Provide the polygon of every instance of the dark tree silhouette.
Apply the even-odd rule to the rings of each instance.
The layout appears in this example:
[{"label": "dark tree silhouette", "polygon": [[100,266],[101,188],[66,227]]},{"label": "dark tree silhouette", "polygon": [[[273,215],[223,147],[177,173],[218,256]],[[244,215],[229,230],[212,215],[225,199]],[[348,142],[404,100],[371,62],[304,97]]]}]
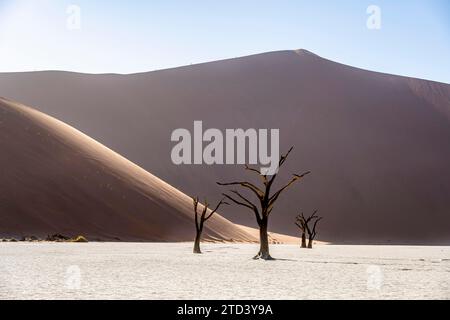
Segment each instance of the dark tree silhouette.
[{"label": "dark tree silhouette", "polygon": [[201,254],[200,246],[201,238],[204,226],[204,223],[208,220],[217,212],[221,205],[225,204],[228,205],[228,203],[223,201],[223,199],[218,203],[214,210],[212,210],[208,215],[209,205],[206,199],[200,214],[198,211],[199,199],[198,197],[194,197],[193,199],[195,220],[196,232],[193,253]]},{"label": "dark tree silhouette", "polygon": [[[254,258],[255,259],[271,260],[272,258],[269,252],[268,229],[268,220],[276,202],[283,191],[284,191],[294,183],[310,173],[309,171],[302,174],[293,174],[292,178],[288,183],[272,194],[271,189],[277,176],[279,171],[273,175],[270,176],[261,174],[260,170],[245,165],[245,169],[257,174],[261,177],[263,185],[263,189],[247,181],[224,183],[217,182],[220,186],[239,186],[250,191],[256,196],[259,201],[258,206],[236,190],[229,191],[235,195],[234,196],[224,193],[223,195],[234,203],[250,209],[254,212],[259,227],[260,239],[260,249],[258,253]],[[278,170],[280,169],[285,162],[293,148],[293,146],[286,154],[281,156],[279,161]]]},{"label": "dark tree silhouette", "polygon": [[306,228],[305,221],[303,218],[303,212],[300,217],[300,215],[299,214],[296,218],[295,224],[301,231],[301,248],[305,248],[307,247],[306,240]]},{"label": "dark tree silhouette", "polygon": [[[302,213],[296,217],[296,222],[294,223],[298,226],[302,233],[302,240],[301,247],[304,248],[309,247],[307,248],[312,248],[313,242],[317,234],[316,229],[318,222],[324,218],[316,215],[318,210],[314,211],[312,215],[308,217],[305,217],[303,213]],[[308,235],[308,245],[306,245],[306,232]],[[310,225],[312,222],[312,228]]]}]

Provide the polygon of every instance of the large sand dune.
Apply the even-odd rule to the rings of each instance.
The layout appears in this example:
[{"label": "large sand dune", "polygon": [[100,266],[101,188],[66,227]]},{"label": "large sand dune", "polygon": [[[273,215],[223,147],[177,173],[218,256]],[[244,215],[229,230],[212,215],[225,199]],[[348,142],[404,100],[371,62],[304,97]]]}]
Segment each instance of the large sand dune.
[{"label": "large sand dune", "polygon": [[[192,128],[193,120],[203,120],[206,127],[223,128],[280,128],[283,151],[292,145],[296,147],[280,178],[287,178],[288,173],[309,170],[313,173],[283,195],[272,217],[271,231],[294,233],[293,219],[299,210],[310,211],[317,208],[325,218],[319,231],[323,240],[404,243],[450,243],[450,85],[367,71],[335,63],[303,50],[278,52],[134,75],[92,75],[62,72],[37,72],[0,75],[0,94],[31,105],[76,127],[184,192],[216,199],[223,190],[213,183],[219,180],[229,180],[242,175],[242,169],[235,166],[174,166],[170,158],[170,134],[176,128]],[[225,208],[223,214],[232,221],[254,226],[253,216],[239,207]],[[121,215],[134,210],[128,209]]]},{"label": "large sand dune", "polygon": [[[194,230],[191,199],[187,196],[89,137],[61,122],[37,111],[19,104],[0,99],[0,236],[8,236],[19,237],[29,235],[44,237],[49,234],[59,233],[71,236],[82,234],[93,240],[154,241],[186,241],[192,239]],[[210,221],[206,227],[206,239],[213,240],[253,241],[258,239],[217,214]]]}]

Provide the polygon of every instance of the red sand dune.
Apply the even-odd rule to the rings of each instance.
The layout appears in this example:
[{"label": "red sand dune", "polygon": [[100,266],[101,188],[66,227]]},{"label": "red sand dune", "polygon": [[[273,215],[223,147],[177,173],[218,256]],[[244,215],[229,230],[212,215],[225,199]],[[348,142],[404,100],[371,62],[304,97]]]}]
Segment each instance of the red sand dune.
[{"label": "red sand dune", "polygon": [[[309,170],[313,173],[284,194],[274,212],[270,226],[272,231],[295,234],[294,217],[301,209],[308,213],[317,208],[325,218],[318,234],[324,240],[337,241],[410,243],[450,243],[450,85],[446,84],[367,71],[329,61],[304,50],[277,52],[134,75],[92,75],[62,72],[41,72],[0,74],[0,94],[31,105],[76,127],[184,192],[217,199],[224,189],[214,185],[215,181],[224,181],[243,176],[242,168],[234,166],[174,166],[170,158],[170,134],[176,128],[192,128],[193,120],[202,120],[207,128],[280,128],[283,151],[294,145],[295,149],[279,179],[287,179],[289,173]],[[255,226],[254,219],[251,213],[234,206],[223,210],[222,214],[235,222]]]},{"label": "red sand dune", "polygon": [[[0,165],[0,237],[18,237],[29,235],[44,237],[49,234],[59,233],[71,236],[84,235],[93,240],[154,241],[191,241],[194,234],[192,199],[99,143],[67,125],[35,110],[0,98],[0,146],[1,150]],[[205,239],[214,240],[255,241],[255,237],[216,214],[206,226]]]}]

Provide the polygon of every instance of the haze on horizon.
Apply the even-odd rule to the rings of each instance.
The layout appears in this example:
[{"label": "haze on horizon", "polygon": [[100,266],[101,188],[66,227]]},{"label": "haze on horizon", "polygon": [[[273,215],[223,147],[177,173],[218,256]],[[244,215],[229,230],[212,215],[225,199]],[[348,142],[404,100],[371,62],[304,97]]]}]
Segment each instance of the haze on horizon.
[{"label": "haze on horizon", "polygon": [[[450,2],[443,0],[362,1],[350,0],[338,4],[334,1],[326,0],[318,2],[306,1],[240,1],[234,0],[223,3],[202,0],[191,3],[184,1],[153,1],[149,3],[140,2],[69,0],[58,1],[52,0],[33,1],[29,0],[0,0],[0,72],[11,72],[45,70],[62,70],[89,73],[134,73],[174,67],[272,51],[304,48],[328,59],[365,69],[450,83]],[[374,13],[372,5],[380,9],[379,28],[368,28],[367,21]]]}]

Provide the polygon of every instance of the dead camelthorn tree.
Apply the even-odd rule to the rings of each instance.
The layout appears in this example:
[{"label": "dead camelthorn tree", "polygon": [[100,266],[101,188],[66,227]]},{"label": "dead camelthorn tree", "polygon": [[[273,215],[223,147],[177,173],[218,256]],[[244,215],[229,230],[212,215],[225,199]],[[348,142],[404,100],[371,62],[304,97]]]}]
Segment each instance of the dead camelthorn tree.
[{"label": "dead camelthorn tree", "polygon": [[[253,259],[258,259],[271,260],[272,258],[269,253],[268,224],[269,217],[274,207],[274,205],[283,191],[284,191],[294,183],[311,172],[306,172],[302,174],[294,174],[290,181],[280,189],[273,193],[271,189],[274,183],[279,171],[276,173],[270,176],[262,174],[260,170],[246,166],[245,169],[257,174],[261,177],[263,185],[263,189],[247,181],[224,183],[217,182],[220,186],[239,186],[252,192],[257,198],[259,202],[258,205],[246,198],[246,197],[236,190],[229,191],[236,196],[232,196],[224,193],[225,197],[237,204],[247,208],[254,212],[259,227],[260,241],[260,249],[258,254]],[[281,155],[278,166],[278,170],[282,167],[293,148],[293,146],[286,155]]]},{"label": "dead camelthorn tree", "polygon": [[297,216],[296,219],[295,223],[297,227],[301,230],[301,248],[305,248],[307,247],[306,240],[306,227],[305,220],[302,212],[302,214]]},{"label": "dead camelthorn tree", "polygon": [[[312,248],[313,242],[317,234],[316,229],[317,225],[320,220],[322,220],[322,217],[317,216],[317,211],[318,210],[314,211],[312,215],[308,217],[305,217],[303,213],[302,213],[296,217],[296,221],[295,223],[302,233],[302,238],[301,247],[304,248],[309,247],[307,248]],[[306,232],[308,235],[308,245],[306,245]],[[312,226],[309,225],[312,223]]]},{"label": "dead camelthorn tree", "polygon": [[204,224],[209,219],[217,212],[221,205],[225,204],[228,205],[228,203],[223,201],[223,199],[218,203],[214,210],[212,210],[208,215],[209,205],[206,199],[200,214],[198,211],[199,199],[200,198],[196,197],[193,199],[195,219],[196,233],[193,252],[201,255],[200,244],[201,238],[203,230]]}]

